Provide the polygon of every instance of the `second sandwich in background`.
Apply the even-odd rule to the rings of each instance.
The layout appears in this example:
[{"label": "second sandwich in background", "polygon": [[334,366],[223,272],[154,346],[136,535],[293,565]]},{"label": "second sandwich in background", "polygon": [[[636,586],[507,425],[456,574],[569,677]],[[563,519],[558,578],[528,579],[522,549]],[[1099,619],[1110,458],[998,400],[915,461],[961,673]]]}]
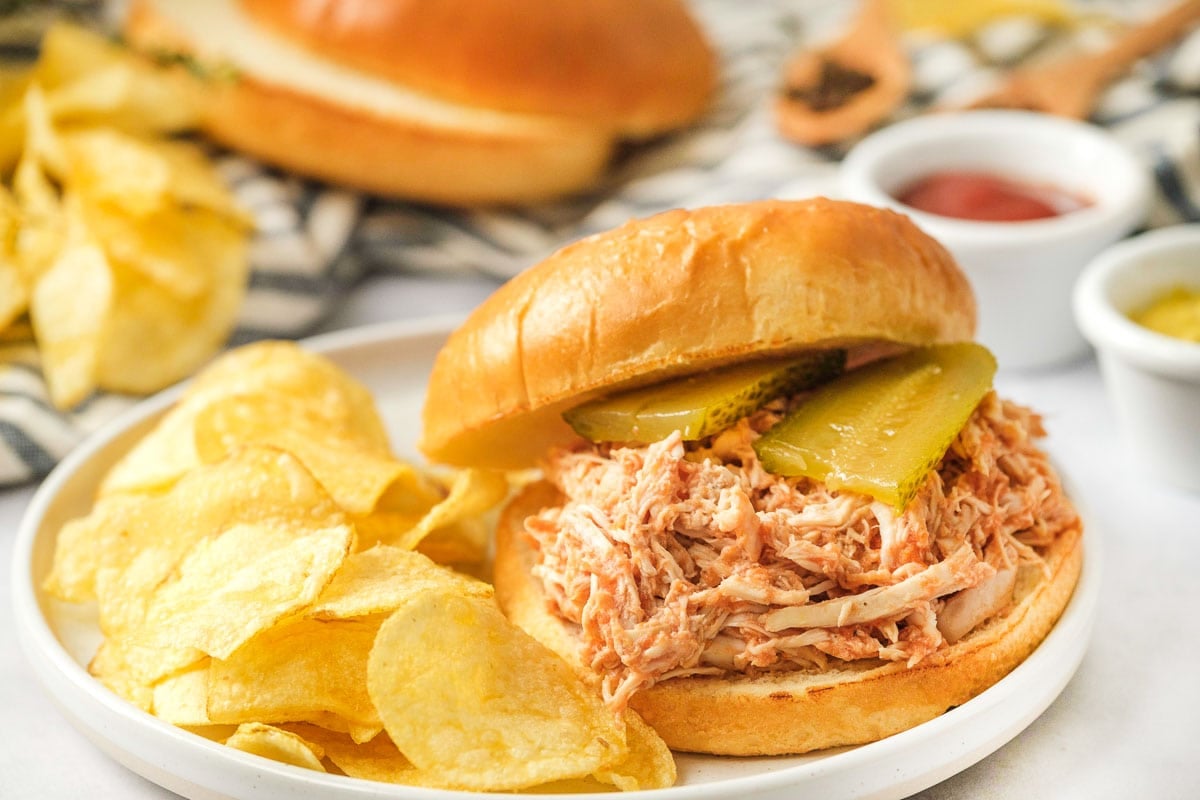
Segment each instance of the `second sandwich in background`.
[{"label": "second sandwich in background", "polygon": [[716,86],[717,58],[682,0],[519,0],[135,0],[125,23],[125,36],[134,47],[156,58],[183,59],[194,65],[204,109],[203,128],[216,141],[290,170],[387,196],[454,205],[534,202],[592,188],[604,173],[618,142],[651,138],[695,121],[706,109]]}]

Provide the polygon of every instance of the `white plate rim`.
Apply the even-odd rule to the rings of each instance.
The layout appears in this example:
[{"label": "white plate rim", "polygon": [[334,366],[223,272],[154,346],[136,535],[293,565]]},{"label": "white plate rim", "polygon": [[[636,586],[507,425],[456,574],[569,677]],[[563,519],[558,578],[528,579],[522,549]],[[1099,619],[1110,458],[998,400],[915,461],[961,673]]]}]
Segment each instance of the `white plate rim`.
[{"label": "white plate rim", "polygon": [[[317,791],[328,797],[439,800],[479,797],[478,793],[429,789],[373,782],[301,769],[237,751],[159,720],[105,689],[67,652],[42,612],[34,576],[34,554],[41,521],[64,485],[86,462],[132,425],[166,408],[183,391],[180,385],[143,401],[85,440],[55,468],[36,491],[18,527],[13,554],[12,595],[19,642],[41,683],[71,723],[109,755],[154,782],[182,794],[195,787],[195,797],[299,798],[291,790]],[[719,798],[784,797],[801,788],[826,798],[902,797],[928,787],[980,761],[1020,733],[1054,701],[1072,677],[1086,650],[1099,600],[1102,566],[1101,533],[1086,509],[1080,508],[1086,531],[1083,574],[1062,616],[1038,648],[1002,680],[971,700],[924,724],[874,743],[847,749],[814,760],[726,780],[638,792],[647,800],[715,800]],[[404,341],[448,334],[462,318],[458,315],[369,325],[306,339],[303,346],[338,359],[360,349],[393,342],[401,352]],[[129,742],[107,740],[105,726],[78,718],[84,710],[133,734]],[[185,764],[195,761],[200,782],[162,765],[164,752]],[[511,798],[603,798],[611,794],[507,794]],[[257,779],[248,795],[243,790],[247,779]],[[764,763],[786,763],[785,756]]]}]

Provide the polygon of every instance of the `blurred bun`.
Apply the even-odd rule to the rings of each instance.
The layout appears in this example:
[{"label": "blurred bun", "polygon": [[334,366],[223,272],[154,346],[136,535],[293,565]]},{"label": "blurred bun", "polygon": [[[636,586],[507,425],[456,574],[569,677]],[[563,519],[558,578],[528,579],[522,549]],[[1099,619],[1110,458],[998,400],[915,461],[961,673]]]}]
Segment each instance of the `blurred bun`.
[{"label": "blurred bun", "polygon": [[204,127],[214,140],[290,170],[386,195],[447,204],[510,203],[542,200],[588,188],[601,176],[617,141],[657,135],[695,120],[705,109],[716,82],[715,57],[681,0],[355,0],[134,0],[124,26],[128,40],[142,51],[188,54],[203,67],[232,67],[233,77],[209,77]]}]

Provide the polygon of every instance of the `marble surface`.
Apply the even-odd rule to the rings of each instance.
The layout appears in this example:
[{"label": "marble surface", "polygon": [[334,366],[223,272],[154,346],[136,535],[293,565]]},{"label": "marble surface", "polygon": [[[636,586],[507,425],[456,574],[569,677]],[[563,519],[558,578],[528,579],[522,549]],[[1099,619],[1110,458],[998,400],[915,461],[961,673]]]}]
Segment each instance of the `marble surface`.
[{"label": "marble surface", "polygon": [[[1077,673],[1058,700],[1020,736],[980,763],[917,795],[925,800],[1004,798],[1072,800],[1137,797],[1200,798],[1200,685],[1193,666],[1200,662],[1200,639],[1194,609],[1200,605],[1200,498],[1149,482],[1129,460],[1093,359],[1089,358],[1038,373],[1001,372],[996,381],[1003,394],[1042,410],[1050,435],[1047,444],[1096,523],[1087,535],[1102,539],[1105,553],[1102,597],[1094,636]],[[13,537],[34,488],[0,491],[0,796],[6,800],[155,800],[174,796],[117,765],[68,725],[43,690],[16,645],[11,602]],[[470,309],[495,287],[495,280],[471,276],[407,276],[375,277],[357,289],[326,324],[332,330],[375,321]]]}]

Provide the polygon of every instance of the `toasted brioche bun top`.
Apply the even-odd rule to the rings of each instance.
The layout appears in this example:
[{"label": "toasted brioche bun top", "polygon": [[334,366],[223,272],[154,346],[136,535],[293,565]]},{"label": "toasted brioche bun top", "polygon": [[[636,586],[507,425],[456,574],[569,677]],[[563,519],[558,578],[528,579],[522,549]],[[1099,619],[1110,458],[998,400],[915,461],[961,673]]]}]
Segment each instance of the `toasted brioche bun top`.
[{"label": "toasted brioche bun top", "polygon": [[240,0],[247,14],[268,28],[326,58],[418,91],[462,104],[520,113],[566,116],[600,122],[630,135],[647,135],[678,126],[698,116],[716,84],[715,54],[681,0],[354,0]]},{"label": "toasted brioche bun top", "polygon": [[578,241],[517,276],[488,298],[450,337],[433,364],[424,410],[421,449],[429,459],[449,464],[515,468],[533,466],[548,447],[575,439],[561,411],[604,393],[747,359],[833,346],[919,345],[972,339],[976,308],[969,284],[949,253],[902,215],[886,210],[823,198],[803,201],[770,201],[663,213]]}]

